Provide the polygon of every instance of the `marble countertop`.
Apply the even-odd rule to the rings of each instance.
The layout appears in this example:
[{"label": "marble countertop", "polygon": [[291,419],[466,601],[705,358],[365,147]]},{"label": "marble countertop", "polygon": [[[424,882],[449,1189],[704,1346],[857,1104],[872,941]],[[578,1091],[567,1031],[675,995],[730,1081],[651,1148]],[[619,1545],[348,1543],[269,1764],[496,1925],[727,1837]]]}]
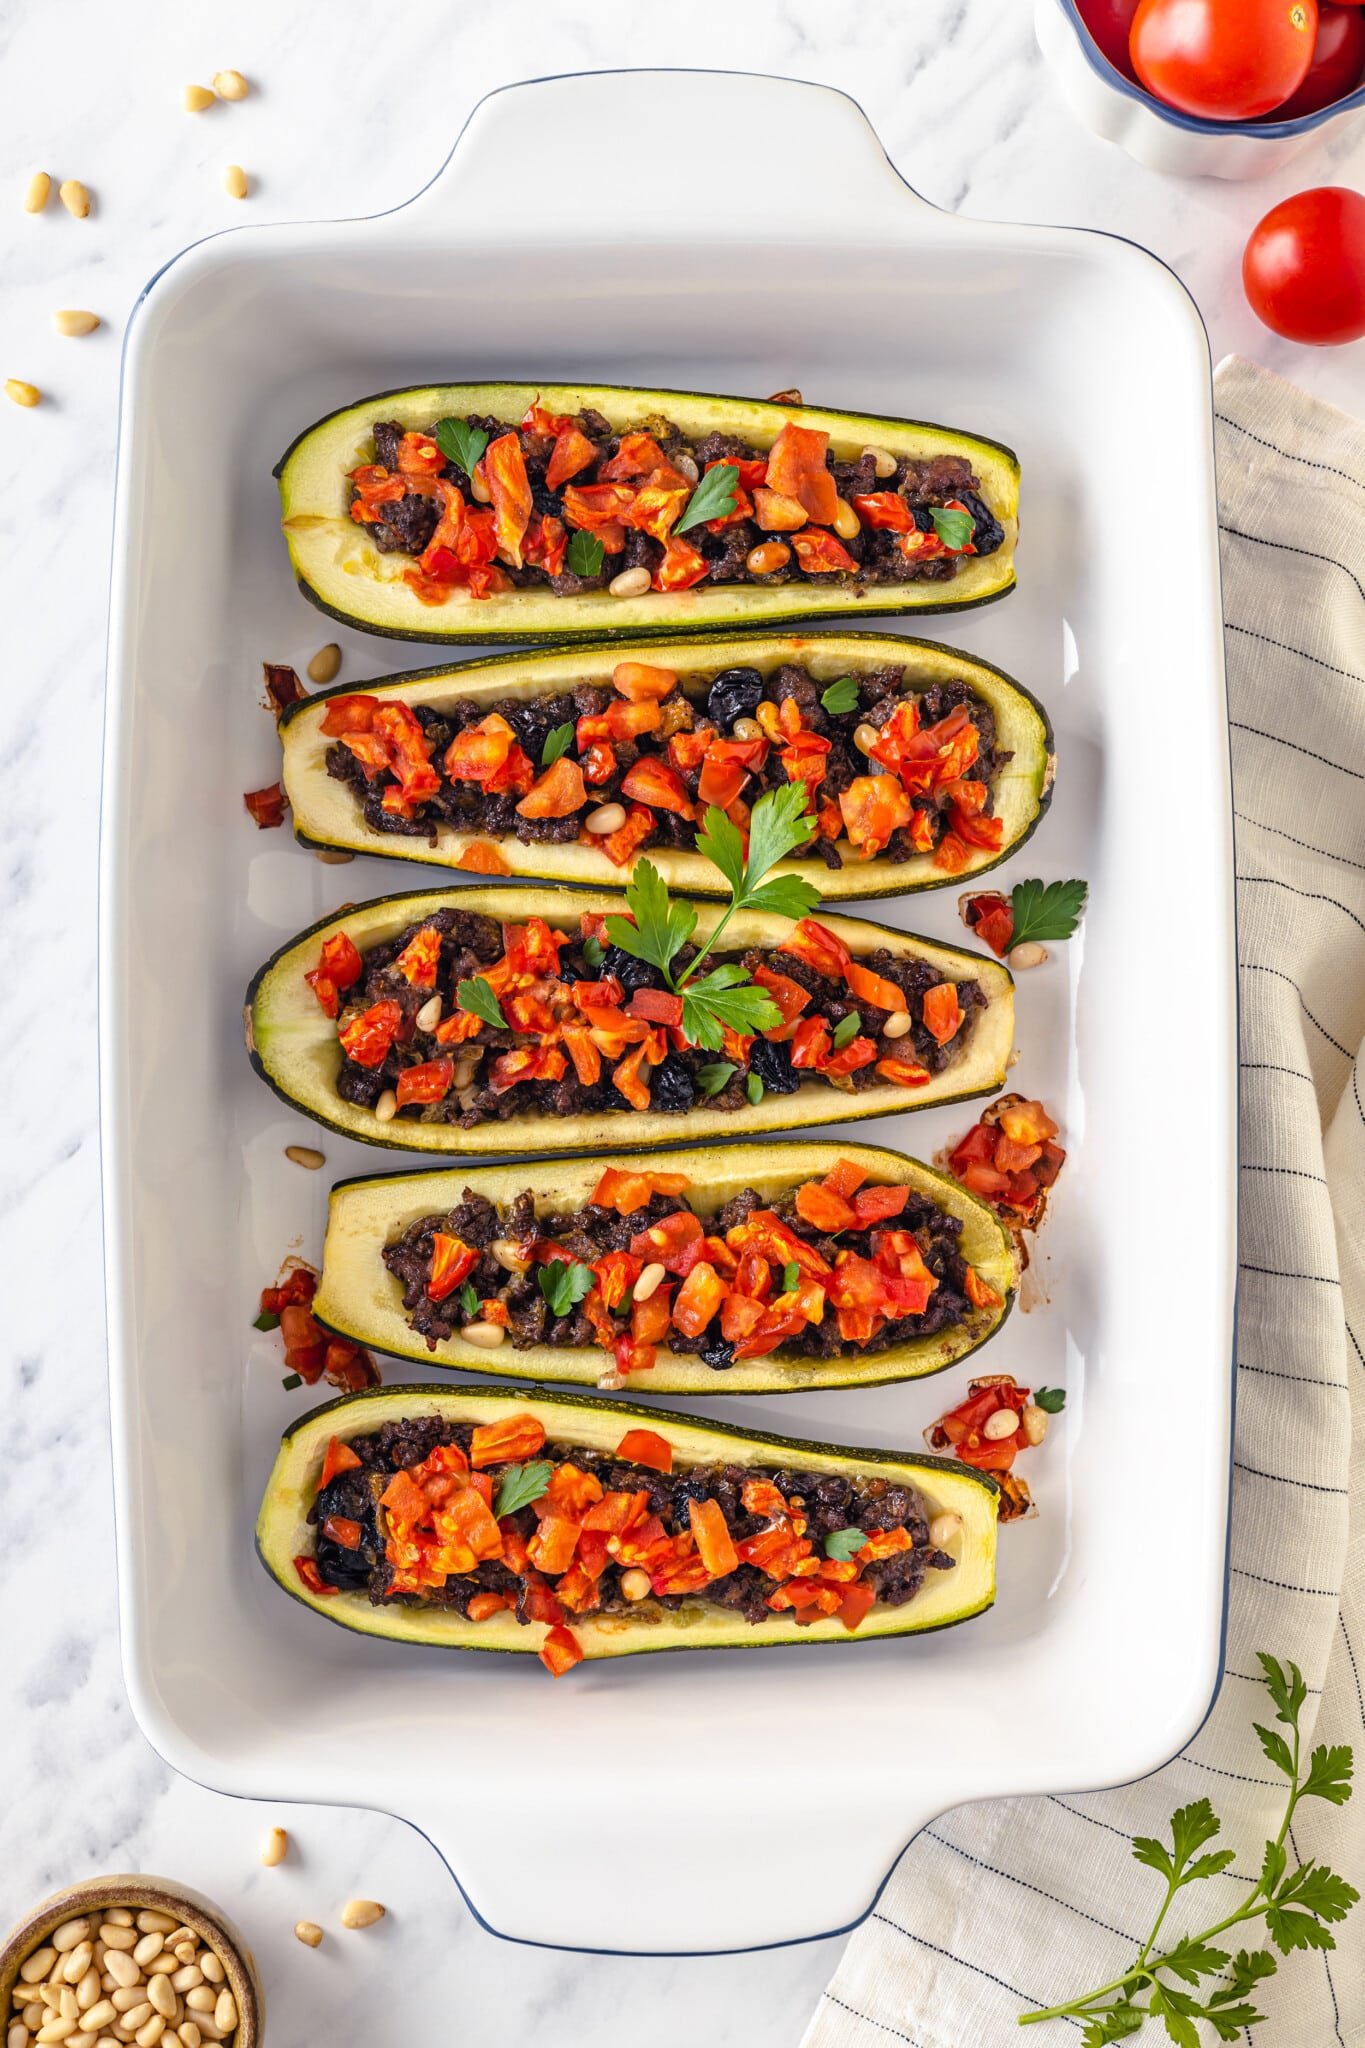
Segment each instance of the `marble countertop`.
[{"label": "marble countertop", "polygon": [[[0,376],[32,380],[46,395],[37,411],[0,407],[0,531],[8,590],[1,824],[6,954],[31,966],[19,984],[0,986],[0,1035],[12,1079],[0,1178],[6,1317],[0,1396],[12,1425],[1,1497],[0,1921],[62,1881],[139,1867],[185,1878],[222,1902],[253,1940],[269,1991],[272,2048],[382,2048],[431,2033],[561,2048],[707,2040],[717,2048],[793,2048],[839,1952],[838,1938],[758,1954],[692,1959],[601,1957],[510,1946],[481,1930],[425,1840],[396,1820],[345,1810],[259,1808],[206,1792],[168,1773],[133,1724],[120,1677],[114,1588],[101,1294],[95,1053],[95,901],[101,698],[120,333],[143,282],[186,243],[240,222],[371,213],[398,204],[431,177],[478,96],[515,78],[619,65],[676,64],[777,72],[841,86],[861,102],[904,175],[930,200],[966,214],[1101,227],[1149,246],[1180,272],[1202,308],[1216,356],[1238,349],[1354,411],[1365,403],[1363,349],[1305,352],[1265,334],[1242,302],[1238,269],[1245,233],[1276,198],[1314,182],[1365,183],[1365,125],[1260,184],[1169,181],[1077,127],[1038,55],[1023,0],[870,0],[838,10],[811,0],[695,0],[685,9],[549,0],[408,0],[400,9],[241,0],[234,6],[13,1],[0,28],[0,118],[9,202],[0,208]],[[89,219],[21,211],[23,183],[35,168],[84,181],[95,197]],[[250,76],[252,97],[193,118],[180,111],[180,87],[229,65]],[[374,1933],[342,1934],[336,1909],[356,1892],[386,1901],[390,1915]],[[56,307],[92,308],[105,324],[84,341],[56,337],[49,320]],[[295,1847],[281,1869],[261,1869],[257,1845],[269,1823],[287,1826]],[[221,189],[229,161],[251,174],[250,199],[237,205]],[[315,1955],[292,1941],[300,1916],[330,1929]],[[782,1853],[801,1855],[799,1803]]]}]

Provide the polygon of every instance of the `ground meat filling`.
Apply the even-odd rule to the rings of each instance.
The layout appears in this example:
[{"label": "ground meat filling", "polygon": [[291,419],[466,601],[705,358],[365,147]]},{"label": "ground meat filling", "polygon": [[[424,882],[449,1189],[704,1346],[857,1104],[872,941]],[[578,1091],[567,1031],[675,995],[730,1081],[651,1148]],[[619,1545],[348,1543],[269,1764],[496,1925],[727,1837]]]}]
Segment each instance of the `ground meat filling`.
[{"label": "ground meat filling", "polygon": [[[833,869],[881,854],[895,864],[927,853],[947,874],[963,869],[974,846],[998,852],[1004,842],[994,803],[998,777],[1014,756],[998,745],[995,711],[960,677],[921,690],[899,665],[822,683],[796,663],[767,673],[743,665],[680,681],[668,670],[621,664],[622,685],[632,691],[657,676],[664,694],[631,701],[617,689],[587,682],[553,697],[411,707],[412,747],[388,756],[365,724],[380,699],[343,698],[322,728],[337,733],[326,753],[327,773],[351,789],[368,828],[435,842],[440,828],[521,842],[582,841],[622,868],[649,847],[694,849],[708,806],[715,802],[742,825],[759,797],[800,780],[817,829],[811,847]],[[410,773],[416,756],[429,794],[418,795]],[[940,734],[943,743],[926,766],[922,742]],[[501,730],[501,751],[484,740]]]},{"label": "ground meat filling", "polygon": [[[505,1554],[416,1591],[395,1590],[388,1512],[380,1503],[395,1474],[418,1470],[446,1445],[469,1457],[474,1430],[436,1417],[387,1422],[373,1433],[349,1439],[349,1450],[360,1461],[319,1490],[308,1518],[315,1531],[315,1567],[324,1587],[365,1594],[376,1607],[396,1604],[451,1609],[468,1618],[472,1601],[495,1594],[518,1621],[572,1619],[577,1611],[614,1615],[678,1610],[687,1600],[732,1609],[757,1627],[790,1613],[795,1603],[783,1591],[785,1564],[766,1570],[752,1560],[683,1593],[659,1592],[667,1567],[650,1573],[655,1583],[643,1599],[622,1590],[622,1579],[633,1567],[610,1558],[587,1590],[573,1574],[513,1569],[541,1524],[534,1505],[498,1519]],[[868,1532],[875,1558],[857,1569],[857,1580],[874,1592],[876,1605],[898,1607],[913,1599],[930,1573],[954,1569],[955,1559],[931,1543],[927,1506],[914,1488],[880,1477],[730,1465],[699,1466],[665,1472],[611,1453],[550,1441],[535,1456],[589,1477],[601,1494],[643,1495],[655,1547],[690,1538],[694,1525],[689,1503],[715,1502],[735,1551],[771,1530],[776,1509],[754,1486],[775,1487],[796,1532],[796,1547],[821,1560],[823,1603],[807,1616],[837,1611],[837,1599],[852,1581],[858,1549],[840,1572],[828,1571],[825,1539],[840,1530]],[[543,1606],[547,1591],[568,1601],[558,1618]],[[506,1465],[487,1469],[494,1503]],[[491,1604],[485,1599],[472,1617],[477,1620]],[[763,1511],[745,1507],[745,1492]],[[347,1538],[343,1544],[327,1533],[329,1527]]]},{"label": "ground meat filling", "polygon": [[[651,1226],[692,1209],[684,1195],[652,1193],[645,1205],[624,1215],[595,1201],[572,1213],[537,1216],[529,1188],[503,1209],[469,1187],[453,1210],[415,1220],[382,1254],[386,1267],[401,1284],[407,1320],[431,1349],[469,1325],[505,1315],[504,1329],[513,1347],[589,1348],[632,1329],[629,1287],[611,1320],[604,1322],[601,1300],[575,1303],[556,1316],[538,1277],[547,1260],[575,1261],[597,1272],[600,1296],[610,1254],[626,1254]],[[821,1318],[782,1338],[784,1353],[821,1360],[865,1354],[955,1328],[973,1313],[968,1268],[960,1251],[961,1221],[912,1191],[890,1220],[896,1230],[912,1233],[921,1259],[935,1282],[921,1313],[889,1316],[866,1337],[844,1337],[837,1312],[820,1302]],[[795,1188],[769,1202],[748,1188],[713,1215],[701,1215],[702,1228],[720,1237],[758,1211],[768,1211],[833,1269],[841,1253],[872,1263],[881,1231],[877,1226],[843,1229],[834,1237],[799,1215]],[[720,1304],[701,1330],[690,1333],[669,1324],[659,1346],[726,1371],[735,1361],[735,1345],[724,1336]],[[478,1254],[458,1287],[434,1300],[431,1289],[437,1234]],[[782,1282],[775,1275],[764,1284],[780,1292]]]},{"label": "ground meat filling", "polygon": [[[811,964],[813,957],[836,969],[813,934],[829,937],[823,926],[802,919],[781,949],[709,953],[708,967],[729,963],[783,978],[787,1000],[800,1006],[790,1021],[759,1037],[727,1032],[722,1053],[679,1042],[660,1026],[644,1029],[628,1014],[631,998],[643,989],[664,990],[662,973],[589,932],[551,932],[541,920],[507,928],[485,915],[443,907],[362,955],[340,936],[352,956],[350,982],[328,981],[328,956],[307,978],[336,1024],[343,1053],[334,1084],[343,1101],[371,1111],[392,1090],[398,1120],[453,1123],[467,1129],[535,1113],[564,1117],[647,1110],[684,1114],[700,1101],[724,1113],[741,1111],[767,1093],[794,1093],[807,1074],[854,1093],[879,1084],[923,1085],[962,1057],[988,999],[975,978],[951,983],[920,957],[879,949],[855,962],[884,1001],[854,993],[846,981]],[[529,994],[506,998],[506,1029],[461,1010],[456,991],[463,980],[500,977],[510,937]],[[882,1036],[897,989],[904,1000],[909,1027],[889,1041]],[[675,978],[696,953],[688,945],[671,962]],[[592,983],[592,992],[574,997],[579,983]],[[947,996],[949,1035],[940,1014]]]},{"label": "ground meat filling", "polygon": [[[771,450],[759,450],[737,436],[712,432],[693,444],[675,423],[656,416],[621,434],[593,409],[557,416],[534,404],[519,424],[471,414],[413,430],[383,419],[372,424],[373,458],[349,474],[349,511],[380,553],[414,558],[405,578],[425,603],[443,604],[458,587],[474,598],[534,587],[566,596],[603,588],[624,570],[645,569],[655,591],[686,589],[703,582],[730,584],[839,583],[855,588],[953,579],[964,561],[998,551],[1005,535],[968,460],[956,455],[889,461],[866,453],[850,463],[834,456],[826,434],[788,421]],[[728,508],[678,529],[706,472],[720,464],[732,465],[734,494],[713,502]]]}]

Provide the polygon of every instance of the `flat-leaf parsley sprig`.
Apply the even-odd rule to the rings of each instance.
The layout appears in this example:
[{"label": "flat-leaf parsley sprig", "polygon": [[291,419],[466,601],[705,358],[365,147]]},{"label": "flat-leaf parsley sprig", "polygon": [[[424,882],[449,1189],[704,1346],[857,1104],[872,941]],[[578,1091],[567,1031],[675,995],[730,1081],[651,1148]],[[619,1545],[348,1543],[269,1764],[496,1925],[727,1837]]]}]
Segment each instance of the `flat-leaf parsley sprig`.
[{"label": "flat-leaf parsley sprig", "polygon": [[1297,1666],[1258,1652],[1277,1720],[1290,1735],[1254,1723],[1266,1757],[1291,1783],[1279,1834],[1265,1844],[1259,1877],[1238,1908],[1210,1926],[1159,1951],[1157,1941],[1172,1901],[1185,1886],[1223,1873],[1236,1859],[1235,1849],[1198,1853],[1219,1834],[1221,1825],[1207,1798],[1178,1809],[1171,1817],[1171,1845],[1146,1836],[1135,1838],[1131,1854],[1164,1879],[1166,1888],[1154,1925],[1135,1962],[1123,1975],[1072,2001],[1019,2015],[1020,2026],[1062,2016],[1085,2021],[1081,2048],[1105,2048],[1140,2032],[1148,2018],[1159,2018],[1177,2048],[1200,2048],[1199,2021],[1210,2025],[1221,2041],[1232,2041],[1264,2017],[1249,2001],[1257,1983],[1276,1973],[1276,1958],[1266,1950],[1229,1952],[1214,1943],[1232,1927],[1264,1919],[1272,1944],[1284,1955],[1298,1948],[1333,1949],[1336,1944],[1329,1923],[1341,1922],[1359,1898],[1355,1888],[1323,1864],[1288,1864],[1287,1840],[1299,1801],[1317,1797],[1339,1806],[1351,1796],[1352,1752],[1348,1746],[1317,1746],[1303,1770],[1299,1718],[1308,1690]]},{"label": "flat-leaf parsley sprig", "polygon": [[633,918],[608,916],[605,929],[611,944],[659,969],[671,991],[683,997],[683,1031],[690,1042],[710,1052],[722,1049],[724,1028],[753,1035],[781,1024],[779,1008],[737,963],[722,963],[698,979],[698,970],[737,911],[760,910],[799,919],[821,901],[816,886],[796,876],[761,879],[780,860],[812,837],[815,821],[805,814],[806,784],[799,780],[765,794],[754,806],[750,817],[748,854],[739,830],[720,808],[709,806],[696,847],[722,873],[731,889],[731,900],[693,960],[675,977],[671,963],[696,930],[697,912],[691,904],[674,902],[658,870],[645,858],[636,863],[625,900]]}]

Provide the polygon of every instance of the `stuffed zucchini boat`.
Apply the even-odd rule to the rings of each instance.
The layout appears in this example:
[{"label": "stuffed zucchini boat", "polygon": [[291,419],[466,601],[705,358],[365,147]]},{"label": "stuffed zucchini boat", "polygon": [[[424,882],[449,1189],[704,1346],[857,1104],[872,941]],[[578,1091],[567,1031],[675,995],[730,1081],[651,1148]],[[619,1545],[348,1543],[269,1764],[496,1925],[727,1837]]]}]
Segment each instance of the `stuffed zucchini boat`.
[{"label": "stuffed zucchini boat", "polygon": [[608,887],[626,883],[636,855],[646,851],[670,885],[702,895],[724,893],[723,878],[695,846],[709,805],[742,822],[763,792],[801,779],[819,833],[776,871],[816,877],[829,901],[931,889],[990,869],[1024,844],[1051,802],[1054,739],[1045,712],[1027,692],[991,664],[924,641],[872,634],[749,634],[513,654],[323,691],[289,706],[280,721],[284,780],[298,837],[309,845],[401,857],[447,867]]},{"label": "stuffed zucchini boat", "polygon": [[661,971],[612,943],[606,923],[621,916],[621,900],[577,891],[452,889],[382,898],[322,920],[278,951],[256,975],[247,993],[246,1036],[253,1067],[281,1097],[323,1125],[373,1144],[451,1154],[602,1153],[903,1112],[989,1092],[1003,1084],[1013,1036],[1012,978],[998,962],[857,919],[792,920],[758,909],[724,914],[717,905],[671,905],[673,914],[696,922],[671,961],[675,978],[726,917],[724,947],[709,955],[708,985],[719,1003],[760,993],[767,1024],[752,1033],[695,1021],[692,1000],[671,992]]},{"label": "stuffed zucchini boat", "polygon": [[663,1171],[619,1159],[551,1161],[522,1166],[370,1176],[339,1183],[331,1193],[321,1281],[311,1312],[329,1331],[398,1357],[508,1377],[675,1394],[762,1394],[878,1384],[936,1373],[981,1346],[998,1330],[1013,1303],[1018,1264],[1009,1233],[989,1208],[943,1174],[895,1152],[875,1147],[796,1142],[671,1153]]},{"label": "stuffed zucchini boat", "polygon": [[982,1612],[994,1601],[997,1487],[986,1474],[935,1456],[824,1445],[699,1422],[662,1410],[554,1394],[402,1386],[344,1397],[311,1412],[285,1433],[256,1522],[258,1554],[279,1585],[308,1608],[362,1634],[447,1648],[537,1653],[556,1677],[581,1660],[674,1649],[844,1641],[941,1629]]},{"label": "stuffed zucchini boat", "polygon": [[423,641],[635,634],[836,614],[947,610],[990,602],[1013,587],[1019,480],[1018,458],[1001,444],[934,425],[744,398],[603,386],[480,382],[384,392],[329,415],[299,436],[277,466],[284,532],[299,586],[326,613],[366,631]]}]

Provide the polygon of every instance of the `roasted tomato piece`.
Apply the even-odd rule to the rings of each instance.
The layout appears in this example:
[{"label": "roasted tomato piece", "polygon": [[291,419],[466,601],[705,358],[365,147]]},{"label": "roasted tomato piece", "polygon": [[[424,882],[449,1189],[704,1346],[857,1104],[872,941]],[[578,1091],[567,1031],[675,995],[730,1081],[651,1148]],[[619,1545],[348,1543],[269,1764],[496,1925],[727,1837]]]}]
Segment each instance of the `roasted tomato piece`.
[{"label": "roasted tomato piece", "polygon": [[875,857],[889,842],[894,832],[908,824],[912,815],[909,796],[892,775],[856,777],[840,794],[838,800],[843,823],[852,844],[868,859]]},{"label": "roasted tomato piece", "polygon": [[683,997],[664,990],[645,988],[633,993],[626,1008],[630,1016],[671,1027],[681,1027],[683,1014]]},{"label": "roasted tomato piece", "polygon": [[638,662],[622,662],[615,666],[612,676],[613,686],[622,697],[632,702],[661,699],[668,696],[678,683],[678,674],[668,669]]},{"label": "roasted tomato piece", "polygon": [[622,792],[626,797],[657,810],[667,810],[690,820],[696,817],[695,807],[679,774],[664,761],[653,757],[643,756],[631,765],[622,781]]},{"label": "roasted tomato piece", "polygon": [[807,1008],[811,1000],[811,994],[794,980],[761,964],[754,970],[753,980],[765,990],[781,1012],[784,1023],[791,1023]]},{"label": "roasted tomato piece", "polygon": [[909,1187],[883,1185],[859,1190],[853,1197],[853,1207],[857,1228],[868,1228],[902,1213],[909,1198]]},{"label": "roasted tomato piece", "polygon": [[642,1465],[666,1474],[673,1470],[673,1455],[671,1445],[658,1433],[645,1429],[632,1429],[625,1433],[617,1447],[617,1456],[625,1462]]},{"label": "roasted tomato piece", "polygon": [[514,730],[500,714],[492,713],[478,724],[458,733],[447,748],[444,758],[445,771],[452,781],[467,780],[485,784],[506,761],[515,741]]},{"label": "roasted tomato piece", "polygon": [[855,1036],[845,1047],[831,1056],[822,1069],[827,1078],[833,1080],[844,1078],[875,1060],[877,1056],[877,1047],[873,1041],[863,1036]]},{"label": "roasted tomato piece", "polygon": [[243,802],[260,830],[281,826],[283,822],[285,799],[282,784],[276,783],[260,790],[244,793]]},{"label": "roasted tomato piece", "polygon": [[885,530],[902,533],[915,529],[914,514],[906,499],[896,491],[881,491],[853,497],[851,502],[863,525],[874,530]]},{"label": "roasted tomato piece", "polygon": [[441,948],[441,932],[431,927],[423,927],[417,931],[395,960],[395,966],[412,987],[434,989]]},{"label": "roasted tomato piece", "polygon": [[991,1309],[1001,1305],[1003,1297],[973,1268],[968,1265],[965,1278],[965,1291],[968,1299],[974,1306],[984,1309]]},{"label": "roasted tomato piece", "polygon": [[792,535],[791,543],[801,567],[807,574],[856,574],[860,566],[834,534],[808,529]]},{"label": "roasted tomato piece", "polygon": [[537,1418],[527,1412],[503,1418],[496,1423],[478,1426],[473,1430],[468,1462],[477,1470],[502,1462],[521,1462],[533,1457],[545,1443],[545,1429]]},{"label": "roasted tomato piece", "polygon": [[523,567],[521,543],[527,529],[533,508],[532,494],[520,442],[515,432],[509,432],[490,442],[483,455],[481,465],[491,497],[498,551],[513,568]]},{"label": "roasted tomato piece", "polygon": [[798,1025],[791,1041],[791,1061],[794,1069],[820,1071],[826,1066],[831,1050],[831,1037],[827,1023],[822,1016],[802,1020]]},{"label": "roasted tomato piece", "polygon": [[454,865],[463,871],[488,875],[509,876],[512,872],[511,865],[501,850],[489,842],[475,839],[461,852]]},{"label": "roasted tomato piece", "polygon": [[888,1056],[877,1061],[877,1071],[883,1078],[897,1086],[917,1087],[927,1085],[932,1078],[928,1069],[916,1061],[904,1057]]},{"label": "roasted tomato piece", "polygon": [[782,950],[795,955],[827,978],[842,980],[851,957],[845,944],[826,928],[811,917],[801,919],[784,940]]},{"label": "roasted tomato piece", "polygon": [[723,1510],[716,1500],[708,1498],[701,1500],[692,1499],[688,1504],[689,1518],[699,1557],[712,1578],[724,1577],[736,1569],[739,1561]]},{"label": "roasted tomato piece", "polygon": [[666,543],[664,555],[653,576],[653,587],[659,591],[685,590],[705,579],[709,572],[709,565],[701,553],[685,539],[671,537]]},{"label": "roasted tomato piece", "polygon": [[765,470],[767,488],[798,501],[812,521],[821,526],[832,524],[838,512],[838,493],[834,478],[827,465],[829,434],[788,421],[783,427],[769,452]]},{"label": "roasted tomato piece", "polygon": [[561,755],[538,779],[516,807],[519,814],[531,818],[559,818],[571,815],[586,803],[586,790],[581,766],[566,755]]},{"label": "roasted tomato piece", "polygon": [[433,1234],[433,1250],[432,1271],[426,1286],[427,1297],[434,1302],[446,1298],[478,1264],[480,1253],[457,1236],[449,1233],[438,1232]]},{"label": "roasted tomato piece", "polygon": [[576,1638],[570,1630],[560,1625],[555,1625],[550,1628],[540,1648],[539,1657],[553,1678],[558,1678],[573,1668],[583,1657],[583,1652]]},{"label": "roasted tomato piece", "polygon": [[562,426],[556,436],[555,443],[546,472],[546,486],[552,491],[556,491],[593,462],[597,452],[595,446],[575,423],[570,421]]},{"label": "roasted tomato piece", "polygon": [[359,1468],[362,1462],[358,1455],[346,1444],[333,1435],[329,1439],[319,1482],[319,1491],[325,1490],[340,1473]]},{"label": "roasted tomato piece", "polygon": [[297,1575],[305,1587],[316,1596],[335,1596],[341,1589],[323,1580],[316,1558],[301,1555],[294,1557],[293,1562]]},{"label": "roasted tomato piece", "polygon": [[348,1057],[359,1065],[372,1068],[381,1065],[387,1057],[397,1032],[403,1021],[403,1011],[397,1002],[386,999],[372,1006],[357,1016],[339,1032],[340,1042]]},{"label": "roasted tomato piece", "polygon": [[691,1269],[679,1290],[673,1304],[672,1319],[675,1326],[687,1336],[700,1336],[721,1308],[727,1293],[726,1285],[714,1268],[704,1260],[699,1260]]},{"label": "roasted tomato piece", "polygon": [[411,1103],[425,1104],[441,1101],[449,1092],[453,1079],[453,1061],[447,1057],[440,1057],[404,1069],[397,1080],[396,1095],[399,1108]]},{"label": "roasted tomato piece", "polygon": [[622,867],[630,862],[639,848],[655,830],[655,818],[648,808],[636,805],[628,810],[625,823],[614,832],[597,842],[615,866]]},{"label": "roasted tomato piece", "polygon": [[1039,1100],[1002,1102],[994,1119],[1007,1137],[1017,1144],[1029,1145],[1056,1138],[1058,1127],[1048,1114]]},{"label": "roasted tomato piece", "polygon": [[1014,925],[1012,899],[994,891],[968,897],[962,907],[963,922],[999,957],[1004,957],[1012,945]]},{"label": "roasted tomato piece", "polygon": [[796,1198],[796,1212],[803,1220],[822,1233],[834,1233],[855,1227],[858,1219],[850,1202],[821,1183],[808,1182],[798,1190]]},{"label": "roasted tomato piece", "polygon": [[700,1220],[692,1211],[684,1209],[667,1216],[632,1238],[629,1247],[632,1254],[646,1263],[662,1263],[668,1271],[679,1273],[684,1270],[678,1262],[691,1246],[699,1244],[704,1234]]}]

